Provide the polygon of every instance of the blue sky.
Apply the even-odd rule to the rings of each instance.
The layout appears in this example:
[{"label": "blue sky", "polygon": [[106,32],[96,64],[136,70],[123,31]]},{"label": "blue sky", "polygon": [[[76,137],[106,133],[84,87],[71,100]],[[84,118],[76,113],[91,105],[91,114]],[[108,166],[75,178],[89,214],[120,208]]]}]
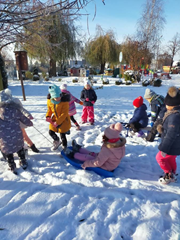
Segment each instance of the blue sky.
[{"label": "blue sky", "polygon": [[[137,27],[137,23],[142,13],[143,6],[146,2],[146,0],[104,0],[105,4],[104,6],[101,0],[95,0],[86,7],[86,12],[89,13],[88,21],[89,25],[89,34],[87,28],[87,21],[85,17],[81,19],[81,25],[83,29],[86,34],[87,38],[94,36],[96,27],[97,24],[101,26],[104,30],[112,29],[116,34],[116,38],[119,43],[122,42],[125,36],[134,34]],[[165,46],[173,37],[177,32],[180,32],[180,0],[163,0],[164,4],[164,15],[166,19],[166,23],[164,29],[162,33],[163,37],[162,41]],[[96,16],[94,20],[93,20],[95,12],[95,4],[96,6]],[[178,55],[176,58],[180,58]]]}]

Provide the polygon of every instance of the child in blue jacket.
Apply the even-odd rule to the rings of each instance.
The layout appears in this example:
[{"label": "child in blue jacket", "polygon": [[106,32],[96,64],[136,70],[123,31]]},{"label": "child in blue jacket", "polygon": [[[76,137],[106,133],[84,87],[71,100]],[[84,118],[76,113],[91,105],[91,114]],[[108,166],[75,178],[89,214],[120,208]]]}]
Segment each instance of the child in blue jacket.
[{"label": "child in blue jacket", "polygon": [[141,137],[144,135],[143,130],[142,132],[141,128],[145,128],[148,124],[148,118],[146,110],[147,110],[147,106],[143,103],[143,98],[140,96],[133,101],[133,105],[135,108],[134,114],[132,118],[131,118],[129,122],[128,127],[130,127],[135,133],[138,132],[138,136]]}]

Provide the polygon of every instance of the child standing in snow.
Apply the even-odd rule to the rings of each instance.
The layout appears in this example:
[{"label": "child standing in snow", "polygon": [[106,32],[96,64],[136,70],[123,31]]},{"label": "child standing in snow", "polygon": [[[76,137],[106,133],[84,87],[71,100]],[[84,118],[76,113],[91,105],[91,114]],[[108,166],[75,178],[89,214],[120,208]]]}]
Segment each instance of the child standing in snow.
[{"label": "child standing in snow", "polygon": [[177,170],[176,159],[177,155],[180,155],[180,90],[175,87],[170,87],[167,94],[165,98],[165,103],[167,110],[163,118],[162,124],[158,125],[157,129],[160,134],[161,132],[161,142],[158,148],[160,150],[156,156],[156,159],[161,168],[164,172],[164,176],[159,179],[160,183],[167,184],[171,182],[175,182],[176,180],[176,168]]},{"label": "child standing in snow", "polygon": [[4,90],[0,92],[0,142],[1,150],[3,154],[3,156],[7,159],[9,167],[12,172],[16,173],[16,165],[14,161],[14,157],[13,155],[16,151],[20,159],[20,164],[24,170],[25,169],[26,169],[28,165],[27,160],[26,162],[24,147],[23,149],[24,144],[22,131],[20,126],[20,122],[26,125],[27,126],[31,126],[34,124],[29,120],[31,119],[27,118],[15,103],[10,94],[6,92],[8,90]]},{"label": "child standing in snow", "polygon": [[49,93],[47,97],[48,98],[47,103],[47,107],[48,109],[46,115],[46,121],[50,123],[49,128],[49,133],[51,137],[52,137],[54,141],[52,150],[56,150],[59,146],[61,143],[58,136],[57,136],[56,132],[61,134],[60,135],[61,139],[64,150],[66,150],[67,146],[67,143],[66,134],[69,130],[71,126],[69,114],[69,104],[70,98],[69,94],[63,95],[62,95],[59,87],[55,85],[53,85],[49,87]]},{"label": "child standing in snow", "polygon": [[148,124],[148,120],[147,111],[146,113],[147,108],[145,104],[143,102],[143,98],[140,96],[133,101],[133,105],[135,108],[134,114],[132,118],[130,119],[129,124],[125,125],[134,131],[135,133],[138,132],[138,136],[140,137],[144,135],[143,131],[141,129],[146,127]]},{"label": "child standing in snow", "polygon": [[87,122],[87,118],[89,118],[89,121],[91,125],[94,125],[94,105],[97,99],[97,97],[95,91],[92,89],[91,84],[89,80],[86,80],[84,84],[84,89],[82,90],[80,99],[82,100],[83,104],[83,112],[81,118],[82,118],[82,122],[83,124]]},{"label": "child standing in snow", "polygon": [[145,92],[144,98],[149,102],[151,109],[151,124],[150,124],[152,128],[148,135],[147,134],[146,140],[150,142],[153,142],[155,137],[157,133],[157,126],[160,124],[162,124],[162,120],[166,111],[166,107],[164,103],[164,97],[161,95],[156,94],[154,91],[147,88]]},{"label": "child standing in snow", "polygon": [[76,130],[80,130],[80,127],[76,120],[74,118],[75,113],[76,115],[76,110],[75,103],[73,102],[80,103],[78,104],[83,105],[83,102],[82,102],[71,94],[67,89],[67,84],[62,84],[60,87],[62,93],[64,94],[68,94],[70,95],[69,110],[69,115],[71,120],[76,126]]},{"label": "child standing in snow", "polygon": [[111,125],[105,129],[103,137],[103,144],[101,148],[101,151],[98,153],[91,152],[77,144],[75,140],[72,141],[73,148],[73,152],[72,152],[68,155],[75,158],[79,160],[84,161],[82,168],[84,169],[88,167],[99,167],[108,171],[112,171],[117,168],[121,160],[125,155],[125,147],[126,139],[122,137],[120,137],[120,133],[122,130],[122,126],[120,123],[116,123]]}]

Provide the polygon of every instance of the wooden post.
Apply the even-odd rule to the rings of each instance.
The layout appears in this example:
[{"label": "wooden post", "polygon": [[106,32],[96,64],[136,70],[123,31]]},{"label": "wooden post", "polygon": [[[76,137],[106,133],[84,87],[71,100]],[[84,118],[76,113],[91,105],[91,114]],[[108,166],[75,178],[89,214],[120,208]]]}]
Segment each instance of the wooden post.
[{"label": "wooden post", "polygon": [[20,57],[19,53],[17,57],[18,59],[17,58],[19,65],[19,76],[21,84],[23,96],[23,100],[26,101],[25,90],[24,89],[23,80],[21,66]]}]

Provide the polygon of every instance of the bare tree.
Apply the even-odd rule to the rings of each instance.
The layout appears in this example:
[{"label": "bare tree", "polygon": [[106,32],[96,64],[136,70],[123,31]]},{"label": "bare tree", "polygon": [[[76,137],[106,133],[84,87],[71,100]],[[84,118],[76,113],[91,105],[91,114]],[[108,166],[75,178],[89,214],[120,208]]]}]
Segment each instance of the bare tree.
[{"label": "bare tree", "polygon": [[167,46],[169,51],[168,50],[170,57],[171,55],[171,59],[170,70],[171,70],[173,63],[174,58],[176,54],[180,51],[180,34],[178,33],[177,32],[171,41],[169,41],[169,45]]},{"label": "bare tree", "polygon": [[151,51],[157,49],[160,43],[161,43],[162,33],[163,28],[166,21],[164,16],[164,12],[163,8],[164,4],[163,5],[163,0],[146,0],[146,4],[144,6],[143,10],[142,15],[138,23],[137,34],[137,36],[140,42],[143,43],[145,49],[149,48]]},{"label": "bare tree", "polygon": [[[22,34],[22,30],[32,23],[36,21],[41,21],[43,25],[44,17],[50,15],[54,15],[60,12],[63,17],[67,19],[69,15],[70,16],[77,16],[80,10],[86,6],[91,0],[55,0],[57,1],[51,0],[44,1],[38,0],[0,0],[0,40],[1,38],[0,46],[0,50],[5,46],[18,41],[23,42],[25,41],[24,37],[26,37]],[[32,32],[28,34],[33,34]]]}]

